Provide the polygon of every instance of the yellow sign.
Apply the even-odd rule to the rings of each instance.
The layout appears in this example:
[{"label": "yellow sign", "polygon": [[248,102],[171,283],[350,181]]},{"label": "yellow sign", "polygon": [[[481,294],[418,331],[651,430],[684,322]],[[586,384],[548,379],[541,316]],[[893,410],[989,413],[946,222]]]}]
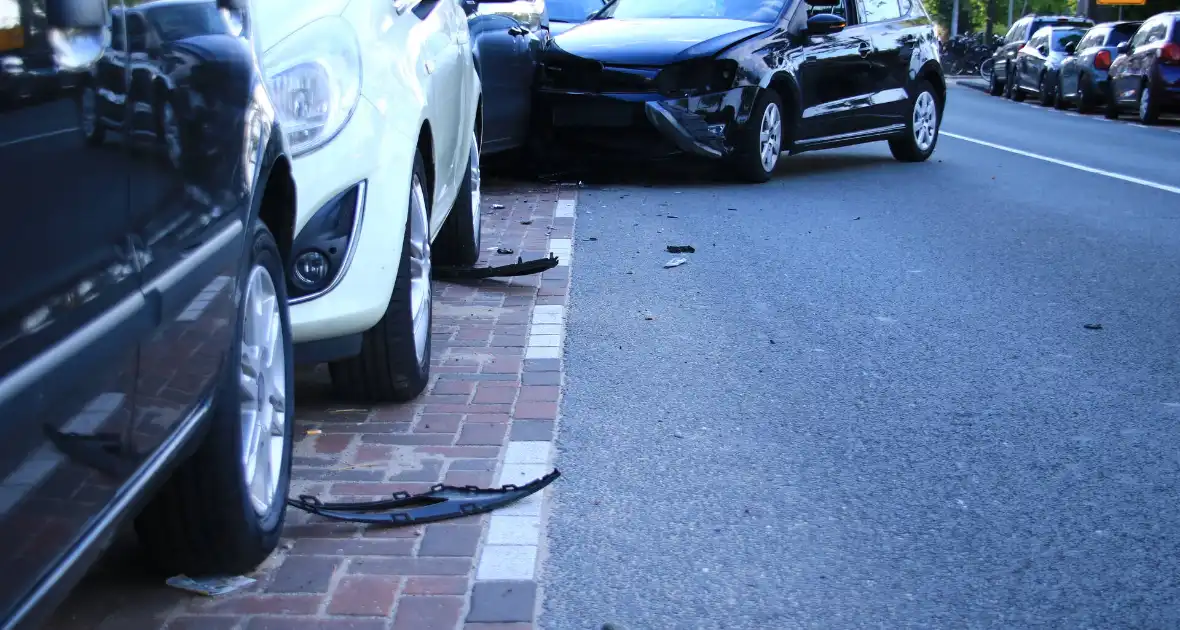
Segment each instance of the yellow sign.
[{"label": "yellow sign", "polygon": [[7,51],[20,49],[24,46],[23,35],[23,29],[19,26],[16,27],[0,29],[0,51]]},{"label": "yellow sign", "polygon": [[1097,0],[1097,5],[1116,6],[1142,6],[1146,5],[1146,0]]}]

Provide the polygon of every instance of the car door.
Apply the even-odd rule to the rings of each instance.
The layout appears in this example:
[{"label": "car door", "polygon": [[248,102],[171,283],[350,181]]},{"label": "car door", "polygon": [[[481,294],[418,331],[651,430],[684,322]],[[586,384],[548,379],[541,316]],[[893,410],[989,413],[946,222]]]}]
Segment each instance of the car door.
[{"label": "car door", "polygon": [[130,158],[120,142],[95,142],[83,132],[81,92],[69,87],[96,76],[110,41],[110,22],[102,28],[51,29],[43,14],[33,14],[34,2],[22,2],[10,8],[21,12],[26,49],[53,41],[55,95],[42,102],[26,101],[0,111],[0,212],[7,227],[0,236],[0,346],[0,552],[5,567],[0,573],[0,618],[14,622],[57,581],[79,577],[71,568],[92,546],[85,543],[87,535],[104,525],[123,504],[125,494],[118,492],[142,459],[125,438],[133,418],[138,342],[150,316],[138,284],[129,243],[128,200]]},{"label": "car door", "polygon": [[[419,33],[418,37],[408,41],[421,41],[420,55],[426,79],[432,135],[434,142],[435,175],[433,207],[437,210],[431,213],[432,233],[438,232],[457,193],[461,173],[458,169],[465,168],[467,155],[457,156],[460,139],[459,129],[466,100],[472,98],[464,84],[464,62],[460,61],[460,37],[470,38],[466,24],[466,17],[456,3],[445,0],[434,0],[417,4],[412,13],[422,23],[415,28]],[[452,14],[452,9],[462,15],[462,36]],[[465,137],[471,130],[464,130]]]},{"label": "car door", "polygon": [[1013,26],[1008,33],[1003,44],[997,54],[994,69],[998,77],[1004,77],[1006,81],[1013,69],[1012,65],[1018,52],[1024,45],[1026,41],[1027,31],[1031,18],[1020,18]]},{"label": "car door", "polygon": [[868,58],[872,50],[871,37],[866,28],[856,24],[857,16],[847,0],[826,0],[816,4],[799,3],[797,11],[806,12],[792,23],[805,23],[809,16],[824,13],[831,13],[845,18],[849,26],[837,33],[820,36],[805,36],[802,48],[802,57],[797,70],[802,108],[800,119],[799,140],[818,140],[860,131],[862,127],[857,121],[858,111],[866,106],[871,96],[871,86]]},{"label": "car door", "polygon": [[483,86],[484,130],[482,149],[484,153],[493,153],[521,146],[526,140],[531,113],[532,87],[541,50],[548,31],[547,20],[542,19],[542,9],[534,2],[514,2],[510,3],[480,3],[477,12],[468,21],[480,68]]},{"label": "car door", "polygon": [[1038,35],[1034,36],[1020,52],[1020,60],[1018,64],[1021,80],[1021,85],[1029,89],[1038,89],[1040,72],[1045,68],[1047,57],[1049,53],[1050,32],[1044,31]]},{"label": "car door", "polygon": [[1105,29],[1096,29],[1089,31],[1079,42],[1072,53],[1062,63],[1060,71],[1060,83],[1063,96],[1071,98],[1075,96],[1082,68],[1093,63],[1094,55],[1109,32]]},{"label": "car door", "polygon": [[860,115],[859,126],[864,129],[876,129],[903,122],[908,112],[908,95],[905,87],[909,84],[910,61],[925,25],[922,21],[908,19],[913,4],[907,0],[857,0],[859,20],[869,33],[872,49],[866,60],[871,99]]},{"label": "car door", "polygon": [[[248,41],[232,33],[212,1],[150,4],[141,8],[148,23],[156,19],[186,23],[191,31],[202,36],[201,45],[177,50],[188,58],[188,72],[173,86],[173,99],[180,105],[174,111],[180,153],[178,159],[166,154],[169,147],[161,146],[155,151],[138,151],[131,172],[130,204],[134,243],[141,268],[143,291],[154,312],[153,329],[141,352],[138,403],[141,413],[132,436],[142,452],[152,453],[206,402],[226,364],[236,366],[241,358],[229,356],[237,313],[236,294],[249,199],[244,174],[238,170],[250,85],[244,78],[236,82],[227,70],[251,66]],[[221,76],[221,80],[196,80],[203,76]],[[156,16],[159,11],[179,14]]]},{"label": "car door", "polygon": [[1111,85],[1114,99],[1119,102],[1126,103],[1135,102],[1138,97],[1139,85],[1141,81],[1143,61],[1154,29],[1159,20],[1153,18],[1144,22],[1129,43],[1127,53],[1119,57],[1116,61],[1117,67],[1112,67],[1111,78]]},{"label": "car door", "polygon": [[1155,61],[1158,57],[1160,47],[1167,38],[1170,16],[1155,16],[1145,23],[1136,36],[1137,43],[1134,43],[1129,53],[1126,68],[1127,72],[1122,75],[1119,89],[1125,102],[1137,102],[1143,85],[1150,79]]}]

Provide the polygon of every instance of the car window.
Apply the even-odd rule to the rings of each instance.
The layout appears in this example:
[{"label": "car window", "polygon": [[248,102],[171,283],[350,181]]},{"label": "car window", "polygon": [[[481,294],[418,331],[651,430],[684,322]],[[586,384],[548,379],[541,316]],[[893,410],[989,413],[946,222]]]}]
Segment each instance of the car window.
[{"label": "car window", "polygon": [[846,0],[815,0],[817,4],[805,3],[807,18],[820,14],[833,14],[847,19],[848,13]]},{"label": "car window", "polygon": [[678,0],[671,2],[664,0],[617,0],[598,17],[623,19],[644,18],[720,18],[759,22],[774,22],[784,6],[785,0],[728,0],[721,2],[714,0]]},{"label": "car window", "polygon": [[1011,28],[1005,39],[1006,43],[1012,43],[1020,40],[1027,24],[1024,20],[1018,20]]},{"label": "car window", "polygon": [[560,22],[579,23],[583,21],[593,12],[603,7],[601,0],[548,0],[545,4],[550,20]]},{"label": "car window", "polygon": [[230,34],[229,26],[216,7],[214,2],[206,3],[189,3],[158,6],[147,11],[147,16],[164,42],[176,41],[190,37],[210,34],[223,35]]},{"label": "car window", "polygon": [[1144,44],[1151,28],[1151,22],[1149,21],[1142,25],[1131,40],[1131,47],[1137,47]]},{"label": "car window", "polygon": [[1076,51],[1080,52],[1087,49],[1101,45],[1108,32],[1101,29],[1093,29],[1084,36],[1076,47]]},{"label": "car window", "polygon": [[1114,47],[1125,42],[1129,41],[1137,29],[1137,26],[1117,26],[1110,31],[1107,38],[1103,44]]},{"label": "car window", "polygon": [[1054,31],[1052,35],[1053,38],[1051,48],[1055,51],[1065,51],[1067,44],[1079,42],[1086,32],[1080,28],[1075,30],[1064,30]]},{"label": "car window", "polygon": [[882,22],[897,19],[901,16],[900,7],[897,0],[859,0],[858,4],[860,8],[860,15],[862,23],[867,23]]},{"label": "car window", "polygon": [[1161,41],[1167,37],[1168,23],[1158,20],[1147,30],[1144,42],[1145,45],[1149,45]]},{"label": "car window", "polygon": [[142,16],[133,13],[126,15],[126,21],[128,49],[132,52],[139,52],[146,50],[147,40],[147,27]]}]

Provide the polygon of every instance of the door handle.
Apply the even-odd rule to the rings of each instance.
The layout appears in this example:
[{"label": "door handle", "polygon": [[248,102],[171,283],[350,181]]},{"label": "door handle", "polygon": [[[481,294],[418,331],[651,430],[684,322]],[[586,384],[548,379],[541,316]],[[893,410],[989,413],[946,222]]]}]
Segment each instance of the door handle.
[{"label": "door handle", "polygon": [[859,55],[863,58],[868,57],[872,50],[872,46],[868,43],[862,41],[858,49]]},{"label": "door handle", "polygon": [[513,36],[522,36],[526,35],[529,31],[521,26],[513,26],[508,29],[508,33]]}]

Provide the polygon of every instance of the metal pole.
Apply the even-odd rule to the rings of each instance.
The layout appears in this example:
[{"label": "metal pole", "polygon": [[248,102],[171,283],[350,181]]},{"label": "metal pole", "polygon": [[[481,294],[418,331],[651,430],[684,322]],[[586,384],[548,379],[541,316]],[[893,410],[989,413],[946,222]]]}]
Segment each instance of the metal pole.
[{"label": "metal pole", "polygon": [[1008,18],[1007,22],[1009,29],[1013,23],[1014,19],[1014,6],[1015,0],[1009,0],[1008,5]]},{"label": "metal pole", "polygon": [[959,24],[960,4],[960,0],[954,0],[951,27],[951,36],[953,37],[959,34]]},{"label": "metal pole", "polygon": [[1121,22],[1124,19],[1123,12],[1124,7],[1120,5],[1119,8],[1118,18]]}]

